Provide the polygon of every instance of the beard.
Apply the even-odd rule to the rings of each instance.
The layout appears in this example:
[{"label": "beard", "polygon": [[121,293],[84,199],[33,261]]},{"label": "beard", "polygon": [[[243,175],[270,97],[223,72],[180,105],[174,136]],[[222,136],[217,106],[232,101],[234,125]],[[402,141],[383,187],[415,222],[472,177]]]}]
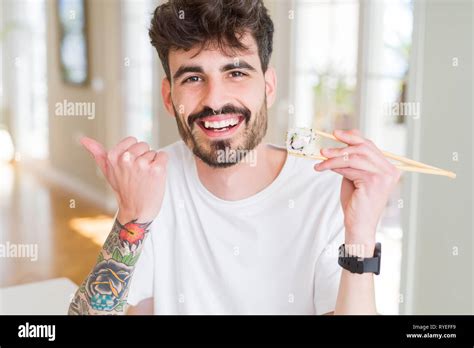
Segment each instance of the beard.
[{"label": "beard", "polygon": [[[180,136],[185,143],[192,152],[196,156],[209,166],[215,168],[225,168],[230,167],[242,161],[250,151],[254,150],[261,142],[266,133],[268,117],[265,96],[264,100],[258,112],[252,116],[250,110],[246,108],[238,108],[228,103],[220,109],[220,114],[240,114],[244,116],[244,120],[237,131],[231,138],[216,140],[212,140],[207,137],[197,124],[198,120],[203,117],[214,115],[214,110],[210,108],[206,107],[202,110],[187,117],[187,123],[180,115],[173,104],[175,118]],[[227,156],[222,154],[237,154],[234,156]]]}]

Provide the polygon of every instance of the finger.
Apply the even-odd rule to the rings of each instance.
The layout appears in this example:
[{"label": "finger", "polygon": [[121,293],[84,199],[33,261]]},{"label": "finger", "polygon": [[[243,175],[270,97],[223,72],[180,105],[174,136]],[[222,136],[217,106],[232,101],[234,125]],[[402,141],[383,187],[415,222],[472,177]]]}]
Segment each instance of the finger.
[{"label": "finger", "polygon": [[365,174],[363,171],[357,169],[349,168],[340,168],[331,170],[341,175],[349,180],[354,182],[355,181],[363,179]]},{"label": "finger", "polygon": [[363,139],[363,143],[367,145],[378,153],[382,155],[383,157],[383,152],[369,139],[363,137],[361,133],[358,129],[351,129],[353,130],[344,131],[359,137],[361,139]]},{"label": "finger", "polygon": [[345,146],[347,147],[329,148],[321,148],[320,153],[324,156],[328,158],[339,157],[347,157],[350,155],[357,153],[364,153],[364,150],[358,151],[355,146]]},{"label": "finger", "polygon": [[343,157],[336,157],[325,160],[319,163],[314,166],[315,170],[320,171],[331,169],[350,168],[362,170],[369,172],[375,173],[379,172],[378,167],[374,166],[372,162],[368,160],[366,156],[358,154],[356,155],[352,155],[347,158]]},{"label": "finger", "polygon": [[339,148],[322,148],[320,151],[322,155],[328,158],[343,157],[347,160],[350,156],[355,155],[362,155],[367,157],[373,164],[381,169],[388,170],[390,163],[380,152],[376,152],[373,148],[364,143],[363,144],[355,145]]},{"label": "finger", "polygon": [[362,135],[359,129],[353,129],[346,131],[357,136],[363,137],[362,136]]},{"label": "finger", "polygon": [[99,167],[105,176],[107,172],[107,153],[105,149],[102,144],[91,138],[85,137],[80,138],[80,142],[93,157]]},{"label": "finger", "polygon": [[150,146],[145,142],[138,142],[129,147],[127,150],[132,156],[134,158],[136,158],[144,154],[150,150]]},{"label": "finger", "polygon": [[333,134],[339,140],[349,145],[355,145],[359,144],[364,143],[366,139],[359,135],[354,133],[351,131],[335,130]]},{"label": "finger", "polygon": [[165,152],[161,151],[159,152],[157,152],[156,156],[152,163],[153,171],[154,169],[155,173],[164,173],[166,170],[166,168],[168,160],[168,156]]},{"label": "finger", "polygon": [[157,154],[157,152],[153,150],[150,150],[148,151],[139,157],[140,158],[145,158],[148,162],[152,162],[155,158]]},{"label": "finger", "polygon": [[128,148],[137,143],[137,139],[134,137],[126,137],[117,144],[113,149],[109,151],[108,158],[112,163],[115,163],[118,159]]},{"label": "finger", "polygon": [[155,158],[157,154],[156,151],[151,150],[136,158],[136,160],[135,160],[137,163],[141,168],[144,168],[152,163]]}]

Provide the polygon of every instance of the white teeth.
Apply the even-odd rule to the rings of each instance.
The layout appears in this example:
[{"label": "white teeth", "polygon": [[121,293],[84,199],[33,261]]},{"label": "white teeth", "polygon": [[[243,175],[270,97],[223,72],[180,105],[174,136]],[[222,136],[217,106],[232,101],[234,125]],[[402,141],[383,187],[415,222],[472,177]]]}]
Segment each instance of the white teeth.
[{"label": "white teeth", "polygon": [[211,121],[213,122],[205,121],[204,123],[204,127],[207,128],[211,128],[216,129],[223,128],[236,125],[239,123],[239,119],[237,117],[233,117],[235,118],[232,118],[220,121]]}]

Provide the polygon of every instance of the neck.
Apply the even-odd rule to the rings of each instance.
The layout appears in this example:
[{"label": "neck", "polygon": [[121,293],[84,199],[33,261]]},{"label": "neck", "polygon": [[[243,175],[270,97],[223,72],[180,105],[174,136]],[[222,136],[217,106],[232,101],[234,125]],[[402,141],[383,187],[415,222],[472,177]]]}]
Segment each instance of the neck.
[{"label": "neck", "polygon": [[196,157],[195,158],[198,176],[203,185],[212,193],[220,199],[232,201],[244,199],[253,195],[262,190],[273,182],[280,172],[285,162],[287,154],[284,149],[280,149],[264,144],[260,144],[255,148],[252,160],[247,157],[239,163],[227,168],[214,168],[209,166]]}]

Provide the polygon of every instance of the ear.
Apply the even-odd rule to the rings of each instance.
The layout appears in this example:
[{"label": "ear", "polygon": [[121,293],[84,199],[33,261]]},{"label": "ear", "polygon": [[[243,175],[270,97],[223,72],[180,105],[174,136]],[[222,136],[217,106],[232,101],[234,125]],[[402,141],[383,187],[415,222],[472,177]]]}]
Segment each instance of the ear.
[{"label": "ear", "polygon": [[267,102],[267,108],[270,108],[273,104],[276,98],[277,80],[276,72],[275,72],[274,68],[269,66],[266,71],[264,75],[265,81],[265,86]]},{"label": "ear", "polygon": [[171,96],[171,87],[170,82],[166,76],[162,81],[161,88],[161,92],[164,105],[169,114],[174,117],[174,113],[172,101]]}]

